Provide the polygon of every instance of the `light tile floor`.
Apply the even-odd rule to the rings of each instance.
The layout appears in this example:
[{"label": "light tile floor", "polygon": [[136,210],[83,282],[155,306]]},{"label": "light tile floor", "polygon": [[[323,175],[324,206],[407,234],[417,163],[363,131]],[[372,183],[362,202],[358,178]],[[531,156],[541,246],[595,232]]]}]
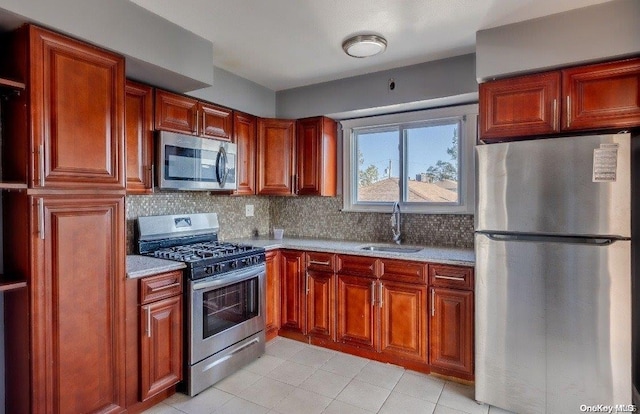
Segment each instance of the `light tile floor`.
[{"label": "light tile floor", "polygon": [[478,404],[473,400],[474,390],[472,386],[466,386],[402,368],[278,337],[268,343],[265,355],[231,376],[192,398],[179,393],[148,410],[143,414],[276,414],[365,414],[369,413],[394,414],[510,414],[502,409]]}]

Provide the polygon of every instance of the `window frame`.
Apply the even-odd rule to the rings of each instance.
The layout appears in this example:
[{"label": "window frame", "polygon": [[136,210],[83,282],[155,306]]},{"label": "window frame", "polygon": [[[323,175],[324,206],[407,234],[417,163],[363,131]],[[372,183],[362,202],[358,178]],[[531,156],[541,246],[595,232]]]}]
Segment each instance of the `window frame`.
[{"label": "window frame", "polygon": [[[368,131],[378,128],[395,128],[418,127],[422,125],[432,125],[460,120],[459,153],[458,160],[459,190],[457,203],[440,203],[400,202],[402,212],[409,213],[434,214],[473,214],[475,207],[475,165],[474,149],[477,138],[477,127],[478,105],[473,104],[450,107],[424,110],[412,112],[377,116],[341,121],[343,145],[343,211],[350,212],[378,212],[387,213],[391,211],[393,202],[357,202],[356,197],[358,174],[358,164],[356,146],[356,131]],[[408,183],[405,166],[407,158],[406,149],[406,134],[401,134],[399,154],[400,160],[399,170],[402,176],[401,182],[400,197],[406,192]]]}]

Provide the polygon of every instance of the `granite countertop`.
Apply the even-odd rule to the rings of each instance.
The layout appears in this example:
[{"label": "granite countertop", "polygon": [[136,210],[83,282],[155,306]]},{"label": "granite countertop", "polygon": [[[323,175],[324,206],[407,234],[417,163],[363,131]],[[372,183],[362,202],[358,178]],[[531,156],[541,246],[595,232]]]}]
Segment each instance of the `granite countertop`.
[{"label": "granite countertop", "polygon": [[453,248],[446,247],[402,245],[400,247],[415,247],[421,249],[416,253],[400,252],[390,252],[362,250],[362,246],[396,246],[388,243],[368,243],[364,242],[320,239],[302,238],[285,238],[278,240],[266,237],[258,237],[256,238],[245,238],[225,240],[225,241],[248,244],[268,250],[281,248],[312,251],[359,255],[364,256],[410,260],[466,266],[475,266],[475,254],[473,249]]},{"label": "granite countertop", "polygon": [[185,263],[169,260],[165,260],[147,256],[135,255],[127,255],[126,260],[126,272],[128,278],[138,278],[176,270],[180,270],[186,267]]}]

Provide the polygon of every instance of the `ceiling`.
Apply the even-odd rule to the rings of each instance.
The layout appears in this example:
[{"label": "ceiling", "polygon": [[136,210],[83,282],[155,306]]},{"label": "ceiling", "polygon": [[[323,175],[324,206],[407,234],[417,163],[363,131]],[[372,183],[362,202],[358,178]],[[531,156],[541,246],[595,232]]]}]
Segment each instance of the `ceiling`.
[{"label": "ceiling", "polygon": [[[275,91],[379,71],[473,52],[475,48],[475,34],[478,30],[535,18],[605,2],[610,0],[266,0],[130,0],[154,13],[212,42],[214,65]],[[388,40],[388,48],[383,54],[365,59],[352,58],[343,53],[340,45],[349,36],[369,32],[383,35]]]}]

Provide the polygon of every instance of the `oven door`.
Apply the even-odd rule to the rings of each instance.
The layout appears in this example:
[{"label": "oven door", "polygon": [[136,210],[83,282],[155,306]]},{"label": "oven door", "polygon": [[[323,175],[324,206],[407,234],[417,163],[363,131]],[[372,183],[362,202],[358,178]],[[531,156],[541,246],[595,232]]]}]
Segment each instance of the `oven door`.
[{"label": "oven door", "polygon": [[236,175],[236,145],[229,142],[202,138],[163,131],[160,134],[160,141],[158,159],[160,170],[158,181],[159,188],[164,189],[199,190],[233,190],[237,188]]},{"label": "oven door", "polygon": [[212,278],[190,281],[189,285],[190,303],[189,331],[190,347],[189,361],[192,365],[264,329],[265,325],[264,315],[265,287],[265,265],[261,264]]}]

